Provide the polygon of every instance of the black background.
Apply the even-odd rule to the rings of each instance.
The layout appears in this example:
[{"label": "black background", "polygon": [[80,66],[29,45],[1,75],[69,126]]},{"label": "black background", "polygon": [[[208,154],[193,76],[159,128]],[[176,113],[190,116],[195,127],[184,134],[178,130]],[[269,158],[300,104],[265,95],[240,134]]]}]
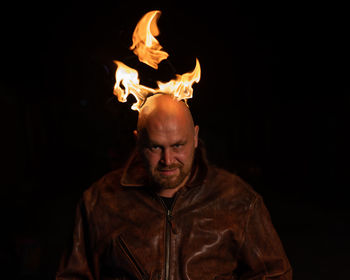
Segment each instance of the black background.
[{"label": "black background", "polygon": [[[15,2],[1,8],[1,155],[2,160],[1,193],[1,229],[0,262],[3,266],[1,274],[8,275],[9,279],[53,279],[62,248],[69,237],[74,220],[75,205],[84,190],[105,173],[123,165],[134,145],[132,132],[136,124],[137,113],[130,110],[132,99],[126,104],[118,103],[113,95],[115,60],[139,66],[130,50],[132,32],[140,17],[150,10],[159,9],[163,12],[158,23],[161,33],[158,39],[170,56],[167,62],[162,62],[159,69],[167,69],[170,64],[181,74],[194,69],[196,56],[201,63],[202,75],[200,83],[194,86],[194,97],[189,103],[196,122],[200,125],[200,136],[207,145],[209,159],[215,164],[238,174],[251,184],[264,198],[294,270],[294,279],[344,279],[348,277],[349,253],[349,214],[347,206],[348,172],[349,168],[348,127],[350,98],[348,81],[349,71],[348,38],[349,22],[344,7],[310,2],[260,1],[256,3],[246,1],[195,3],[188,1],[174,1],[158,4],[127,1],[110,3],[77,1],[68,2],[54,1],[43,3],[29,2]],[[166,71],[155,72],[144,66],[145,72],[156,77],[168,77]]]}]

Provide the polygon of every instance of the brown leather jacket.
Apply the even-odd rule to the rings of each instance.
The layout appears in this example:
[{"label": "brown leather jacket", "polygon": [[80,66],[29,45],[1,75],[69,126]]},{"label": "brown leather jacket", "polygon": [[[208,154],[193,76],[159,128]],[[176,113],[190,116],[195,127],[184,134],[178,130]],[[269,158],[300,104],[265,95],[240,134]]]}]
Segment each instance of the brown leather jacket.
[{"label": "brown leather jacket", "polygon": [[78,206],[72,247],[63,257],[55,280],[72,279],[94,279],[98,280],[125,279],[175,280],[180,279],[196,280],[231,279],[292,279],[291,268],[280,241],[271,222],[270,217],[261,197],[248,185],[235,175],[209,165],[205,159],[203,149],[197,149],[194,172],[187,185],[176,194],[173,210],[167,210],[161,199],[147,185],[144,171],[136,152],[130,159],[125,169],[109,173],[87,190]]}]

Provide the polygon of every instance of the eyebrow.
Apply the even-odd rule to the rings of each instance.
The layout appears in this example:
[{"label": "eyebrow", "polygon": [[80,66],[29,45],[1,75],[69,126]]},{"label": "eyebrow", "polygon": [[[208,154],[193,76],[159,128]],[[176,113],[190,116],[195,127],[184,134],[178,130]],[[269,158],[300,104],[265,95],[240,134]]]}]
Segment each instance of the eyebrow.
[{"label": "eyebrow", "polygon": [[[179,140],[171,144],[170,145],[170,146],[181,145],[185,145],[187,142],[187,140]],[[155,141],[149,140],[148,142],[148,146],[158,146],[163,147],[163,145],[159,143],[158,143]]]}]

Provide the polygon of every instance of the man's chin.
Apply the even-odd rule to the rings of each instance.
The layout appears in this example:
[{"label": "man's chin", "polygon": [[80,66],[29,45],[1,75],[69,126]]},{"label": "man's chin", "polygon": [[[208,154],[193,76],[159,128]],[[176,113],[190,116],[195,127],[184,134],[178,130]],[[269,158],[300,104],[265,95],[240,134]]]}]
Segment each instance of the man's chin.
[{"label": "man's chin", "polygon": [[166,178],[168,179],[161,178],[163,179],[159,179],[155,180],[155,182],[161,190],[162,189],[173,189],[177,187],[180,183],[176,179]]}]

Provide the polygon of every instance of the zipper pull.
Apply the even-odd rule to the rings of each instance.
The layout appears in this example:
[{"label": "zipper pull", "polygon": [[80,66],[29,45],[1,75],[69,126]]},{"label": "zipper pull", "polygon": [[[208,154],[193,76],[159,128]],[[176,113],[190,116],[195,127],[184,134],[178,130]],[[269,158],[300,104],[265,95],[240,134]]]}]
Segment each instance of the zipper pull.
[{"label": "zipper pull", "polygon": [[172,213],[172,211],[168,209],[167,212],[167,221],[170,226],[171,231],[173,234],[177,234],[177,231],[175,227],[172,222],[173,218]]}]

